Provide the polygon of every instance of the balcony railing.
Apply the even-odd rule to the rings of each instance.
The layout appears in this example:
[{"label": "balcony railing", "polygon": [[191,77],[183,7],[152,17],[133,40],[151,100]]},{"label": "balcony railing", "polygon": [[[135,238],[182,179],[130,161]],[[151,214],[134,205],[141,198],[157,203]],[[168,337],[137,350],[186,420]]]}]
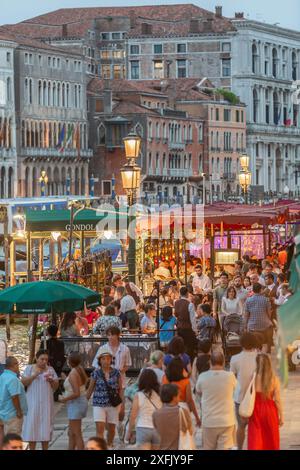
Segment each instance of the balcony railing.
[{"label": "balcony railing", "polygon": [[0,158],[4,160],[14,158],[16,155],[16,149],[14,148],[10,148],[0,147]]},{"label": "balcony railing", "polygon": [[154,168],[156,169],[150,168],[152,169],[148,169],[148,175],[151,176],[172,177],[181,178],[179,177],[186,178],[194,175],[192,169],[170,169],[164,168],[162,169],[158,168]]},{"label": "balcony railing", "polygon": [[254,133],[252,132],[259,133],[272,133],[272,132],[277,134],[282,132],[283,133],[287,135],[299,135],[299,127],[289,126],[280,125],[268,124],[269,125],[263,124],[255,123],[251,123],[247,124],[247,133]]},{"label": "balcony railing", "polygon": [[66,149],[61,152],[55,148],[21,148],[21,154],[26,157],[60,157],[65,156],[77,158],[79,153],[80,157],[84,157],[91,158],[93,155],[93,150],[90,149],[86,150],[81,149],[80,152],[76,149]]},{"label": "balcony railing", "polygon": [[227,172],[223,174],[224,179],[234,181],[236,180],[236,173]]},{"label": "balcony railing", "polygon": [[169,149],[172,150],[184,150],[185,148],[185,143],[179,142],[169,142],[168,145]]}]

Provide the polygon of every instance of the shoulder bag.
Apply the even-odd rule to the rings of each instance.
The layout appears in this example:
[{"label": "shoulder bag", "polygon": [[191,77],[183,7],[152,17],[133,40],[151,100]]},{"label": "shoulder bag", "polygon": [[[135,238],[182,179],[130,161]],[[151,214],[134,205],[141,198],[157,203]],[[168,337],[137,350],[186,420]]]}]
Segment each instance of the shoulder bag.
[{"label": "shoulder bag", "polygon": [[[184,410],[179,407],[179,443],[178,450],[195,450],[196,448],[194,437],[190,432],[188,429],[188,423],[187,423],[185,415]],[[187,430],[185,433],[182,429],[182,425],[183,421]]]},{"label": "shoulder bag", "polygon": [[108,393],[109,399],[109,401],[112,407],[118,407],[121,403],[122,405],[122,399],[119,394],[118,391],[111,387],[108,383],[106,379],[105,374],[101,370],[103,380],[105,384]]},{"label": "shoulder bag", "polygon": [[255,385],[256,373],[254,373],[254,374],[249,385],[244,397],[241,402],[239,408],[239,415],[242,417],[246,418],[250,418],[252,415],[254,410],[256,393],[255,389]]}]

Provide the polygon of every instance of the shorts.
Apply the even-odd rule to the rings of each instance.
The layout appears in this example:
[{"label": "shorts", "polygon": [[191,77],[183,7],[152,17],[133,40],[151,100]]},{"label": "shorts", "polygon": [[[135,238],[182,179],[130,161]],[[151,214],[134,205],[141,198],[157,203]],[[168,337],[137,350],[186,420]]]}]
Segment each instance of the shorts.
[{"label": "shorts", "polygon": [[81,396],[73,400],[71,400],[66,403],[67,407],[67,415],[69,420],[80,420],[86,417],[88,409],[88,402],[85,396]]},{"label": "shorts", "polygon": [[22,436],[22,430],[23,422],[23,418],[19,418],[15,417],[7,421],[1,421],[0,419],[0,425],[3,426],[4,430],[4,435],[9,434],[16,434],[20,436]]},{"label": "shorts", "polygon": [[160,442],[160,439],[158,434],[155,429],[151,428],[141,427],[136,427],[136,442],[137,446],[140,446],[148,444],[159,446]]},{"label": "shorts", "polygon": [[203,450],[229,450],[233,448],[235,444],[235,426],[230,426],[228,427],[220,427],[214,428],[204,427],[202,428]]},{"label": "shorts", "polygon": [[105,407],[100,407],[94,406],[93,409],[93,416],[95,423],[99,422],[117,425],[119,420],[120,405],[117,407],[113,407],[109,406]]},{"label": "shorts", "polygon": [[235,402],[235,406],[236,418],[238,425],[241,428],[246,428],[244,427],[248,426],[249,420],[249,418],[245,418],[241,416],[240,417],[239,410],[240,404]]}]

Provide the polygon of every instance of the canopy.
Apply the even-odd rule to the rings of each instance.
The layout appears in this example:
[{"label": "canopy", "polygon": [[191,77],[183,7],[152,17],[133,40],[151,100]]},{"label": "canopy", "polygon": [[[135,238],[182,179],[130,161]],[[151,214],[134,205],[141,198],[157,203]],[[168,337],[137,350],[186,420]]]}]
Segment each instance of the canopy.
[{"label": "canopy", "polygon": [[[26,231],[46,232],[63,231],[70,231],[70,210],[48,210],[44,211],[26,210]],[[119,223],[121,218],[123,219],[128,215],[124,212],[104,210],[98,211],[90,209],[84,209],[76,214],[76,210],[73,226],[73,230],[82,231],[95,231],[97,228],[97,224],[102,221],[109,224],[112,227]]]},{"label": "canopy", "polygon": [[0,312],[7,314],[17,313],[20,314],[37,314],[56,313],[73,312],[79,310],[83,310],[85,304],[87,308],[95,307],[100,304],[100,296],[95,292],[82,286],[66,282],[58,281],[40,281],[36,282],[23,283],[6,289],[0,292]]}]

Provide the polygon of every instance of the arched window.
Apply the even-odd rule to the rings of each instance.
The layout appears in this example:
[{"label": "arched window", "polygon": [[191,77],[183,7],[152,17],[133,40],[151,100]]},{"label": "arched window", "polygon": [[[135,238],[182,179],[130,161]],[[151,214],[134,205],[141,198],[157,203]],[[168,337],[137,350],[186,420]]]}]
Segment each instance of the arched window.
[{"label": "arched window", "polygon": [[68,83],[66,86],[66,107],[69,107],[70,105],[70,86]]},{"label": "arched window", "polygon": [[189,125],[189,139],[191,142],[193,138],[192,135],[192,127],[193,126]]},{"label": "arched window", "polygon": [[33,83],[32,79],[29,79],[29,90],[28,103],[31,104],[33,103]]},{"label": "arched window", "polygon": [[57,103],[57,93],[56,82],[54,82],[52,88],[52,106],[56,107]]},{"label": "arched window", "polygon": [[47,104],[47,98],[46,100],[47,92],[47,83],[45,80],[43,83],[43,106],[46,106]]},{"label": "arched window", "polygon": [[38,194],[36,194],[37,182],[37,178],[36,173],[37,171],[35,167],[33,167],[32,172],[32,197],[34,197]]},{"label": "arched window", "polygon": [[276,125],[278,125],[280,120],[280,106],[278,94],[276,91],[273,94],[273,106],[274,115],[273,117],[275,126]]},{"label": "arched window", "polygon": [[51,104],[51,82],[48,82],[48,93],[47,106],[49,106],[50,108]]},{"label": "arched window", "polygon": [[26,167],[25,174],[25,197],[29,197],[30,196],[29,191],[29,175],[30,171],[29,167]]},{"label": "arched window", "polygon": [[13,185],[14,181],[13,176],[13,169],[14,168],[10,167],[8,173],[8,198],[12,198],[14,194]]},{"label": "arched window", "polygon": [[38,85],[38,105],[42,105],[42,82],[43,81],[39,80]]},{"label": "arched window", "polygon": [[217,172],[219,175],[220,171],[220,159],[218,156],[217,161]]},{"label": "arched window", "polygon": [[157,139],[160,138],[160,128],[159,123],[156,123],[156,137]]},{"label": "arched window", "polygon": [[166,155],[164,152],[163,157],[163,167],[165,170],[166,166]]},{"label": "arched window", "polygon": [[272,53],[272,71],[273,75],[276,79],[277,76],[278,70],[278,53],[276,48],[273,48]]},{"label": "arched window", "polygon": [[143,137],[143,128],[141,124],[139,123],[137,123],[135,127],[135,132],[138,136]]},{"label": "arched window", "polygon": [[105,145],[106,141],[106,131],[105,126],[101,123],[99,127],[98,128],[98,145]]},{"label": "arched window", "polygon": [[66,102],[65,89],[65,83],[63,83],[62,86],[62,107],[65,107],[66,106]]},{"label": "arched window", "polygon": [[57,85],[57,106],[60,107],[61,105],[61,85],[59,82]]},{"label": "arched window", "polygon": [[12,85],[11,79],[9,76],[7,79],[7,102],[10,102],[12,98],[12,87],[11,83]]},{"label": "arched window", "polygon": [[152,138],[152,123],[153,122],[149,121],[148,126],[148,134],[149,138]]},{"label": "arched window", "polygon": [[292,78],[294,81],[297,80],[298,76],[297,71],[298,62],[297,61],[297,55],[295,51],[293,51],[292,54]]},{"label": "arched window", "polygon": [[24,101],[27,105],[29,103],[28,94],[28,80],[26,77],[24,85]]},{"label": "arched window", "polygon": [[78,88],[76,84],[75,83],[74,90],[74,104],[76,109],[78,106],[78,97],[77,90]]},{"label": "arched window", "polygon": [[78,85],[78,106],[80,109],[81,105],[81,94],[82,96],[81,89],[81,85]]},{"label": "arched window", "polygon": [[257,46],[258,45],[254,44],[252,46],[252,71],[255,75],[256,74],[259,72],[258,69],[259,59]]},{"label": "arched window", "polygon": [[258,122],[258,118],[259,104],[258,93],[256,89],[254,89],[253,92],[253,120],[255,123]]}]

